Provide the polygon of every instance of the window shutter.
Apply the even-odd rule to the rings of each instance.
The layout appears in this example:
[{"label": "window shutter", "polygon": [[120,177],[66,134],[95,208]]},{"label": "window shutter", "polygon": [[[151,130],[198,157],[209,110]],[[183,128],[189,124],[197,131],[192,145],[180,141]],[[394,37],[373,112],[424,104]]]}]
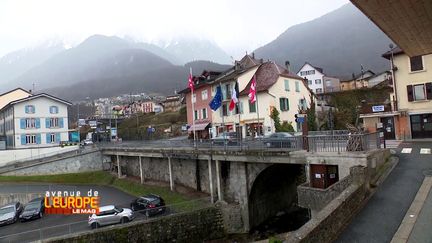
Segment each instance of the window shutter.
[{"label": "window shutter", "polygon": [[51,138],[50,133],[46,133],[46,141],[47,145],[49,143],[51,143]]},{"label": "window shutter", "polygon": [[283,98],[279,98],[280,108],[281,112],[282,111],[284,110],[283,103]]},{"label": "window shutter", "polygon": [[41,144],[41,134],[36,134],[36,144]]},{"label": "window shutter", "polygon": [[35,124],[37,129],[41,128],[40,127],[40,118],[35,118]]},{"label": "window shutter", "polygon": [[45,126],[46,128],[50,128],[50,118],[45,118]]},{"label": "window shutter", "polygon": [[59,118],[59,127],[62,128],[64,127],[64,123],[63,118]]},{"label": "window shutter", "polygon": [[432,82],[427,83],[425,84],[426,88],[426,96],[428,100],[432,100]]},{"label": "window shutter", "polygon": [[21,118],[20,121],[20,127],[21,129],[25,129],[26,127],[26,122],[25,118]]},{"label": "window shutter", "polygon": [[413,93],[413,87],[412,85],[408,85],[407,87],[407,91],[408,101],[412,101],[414,100]]},{"label": "window shutter", "polygon": [[61,140],[61,133],[56,133],[55,136],[56,141],[54,142],[59,143]]},{"label": "window shutter", "polygon": [[27,135],[23,134],[21,136],[21,145],[26,145],[26,136]]},{"label": "window shutter", "polygon": [[289,108],[289,99],[288,98],[284,99],[286,100],[286,109],[288,112]]},{"label": "window shutter", "polygon": [[27,106],[29,105],[25,106],[25,112],[26,114],[29,113],[29,106]]}]

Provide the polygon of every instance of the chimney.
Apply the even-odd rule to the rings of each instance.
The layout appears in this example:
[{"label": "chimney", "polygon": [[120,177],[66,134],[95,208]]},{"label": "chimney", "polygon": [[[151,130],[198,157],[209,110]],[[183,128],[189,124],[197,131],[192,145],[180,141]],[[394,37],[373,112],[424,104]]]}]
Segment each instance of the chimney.
[{"label": "chimney", "polygon": [[252,59],[255,59],[255,56],[253,51],[252,54]]},{"label": "chimney", "polygon": [[285,65],[288,72],[289,74],[290,72],[290,62],[289,61],[285,61]]}]

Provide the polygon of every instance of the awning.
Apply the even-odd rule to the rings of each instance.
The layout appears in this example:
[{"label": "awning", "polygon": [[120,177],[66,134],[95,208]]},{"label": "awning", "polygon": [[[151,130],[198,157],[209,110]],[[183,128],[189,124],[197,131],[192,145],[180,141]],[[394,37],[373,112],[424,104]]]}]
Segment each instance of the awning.
[{"label": "awning", "polygon": [[188,132],[193,132],[194,130],[196,131],[200,131],[205,130],[205,128],[210,124],[208,123],[203,123],[199,124],[195,124],[195,127],[193,124],[188,130]]}]

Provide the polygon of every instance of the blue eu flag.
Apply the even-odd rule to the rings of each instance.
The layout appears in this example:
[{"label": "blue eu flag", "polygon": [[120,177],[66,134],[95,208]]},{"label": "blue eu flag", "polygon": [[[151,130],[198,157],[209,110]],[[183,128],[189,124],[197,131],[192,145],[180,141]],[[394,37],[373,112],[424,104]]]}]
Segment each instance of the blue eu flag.
[{"label": "blue eu flag", "polygon": [[218,86],[216,92],[216,93],[212,100],[209,104],[210,108],[215,111],[222,105],[222,90],[220,86]]}]

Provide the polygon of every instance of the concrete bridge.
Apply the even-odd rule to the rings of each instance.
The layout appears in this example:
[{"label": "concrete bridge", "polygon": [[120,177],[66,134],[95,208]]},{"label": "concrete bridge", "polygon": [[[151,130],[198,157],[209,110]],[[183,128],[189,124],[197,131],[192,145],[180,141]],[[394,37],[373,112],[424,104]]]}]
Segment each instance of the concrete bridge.
[{"label": "concrete bridge", "polygon": [[169,182],[173,191],[178,184],[208,193],[216,200],[228,203],[223,207],[224,215],[230,219],[225,221],[230,224],[227,231],[234,232],[247,232],[270,217],[275,216],[278,212],[286,210],[297,203],[297,186],[308,182],[315,187],[325,188],[349,175],[351,167],[359,165],[366,167],[372,174],[380,163],[384,162],[388,152],[387,150],[377,149],[359,152],[327,152],[313,153],[302,150],[294,151],[287,149],[266,150],[250,148],[246,150],[214,149],[185,146],[156,146],[149,144],[109,144],[101,147],[101,153],[105,156],[110,156],[114,168],[117,172],[119,177],[124,174],[140,177],[142,183],[146,180],[155,180]]}]

